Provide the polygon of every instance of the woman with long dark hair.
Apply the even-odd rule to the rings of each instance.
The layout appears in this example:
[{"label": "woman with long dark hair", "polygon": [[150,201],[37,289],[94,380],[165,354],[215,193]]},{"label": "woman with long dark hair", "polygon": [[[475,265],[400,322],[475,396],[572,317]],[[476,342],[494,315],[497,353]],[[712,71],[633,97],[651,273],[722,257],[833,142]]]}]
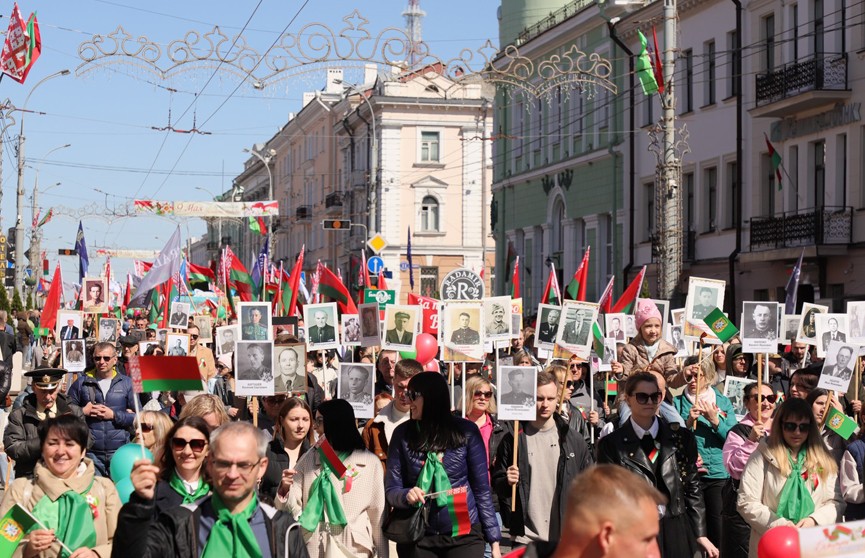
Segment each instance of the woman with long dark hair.
[{"label": "woman with long dark hair", "polygon": [[273,501],[278,491],[284,499],[289,492],[291,474],[288,474],[306,452],[314,441],[312,426],[313,415],[309,406],[301,398],[291,397],[280,407],[274,427],[274,437],[267,448],[268,465],[259,487],[259,494],[263,500],[269,503]]},{"label": "woman with long dark hair", "polygon": [[739,488],[738,511],[751,527],[749,556],[756,557],[758,541],[768,529],[786,524],[798,528],[832,524],[841,520],[844,504],[837,481],[838,466],[824,445],[810,405],[804,399],[790,398],[779,407],[768,439],[761,441],[757,449],[751,456],[744,470]]},{"label": "woman with long dark hair", "polygon": [[[488,474],[486,447],[477,426],[473,422],[451,415],[447,382],[438,373],[420,373],[410,380],[407,393],[410,400],[410,420],[398,426],[394,432],[389,448],[385,486],[388,504],[396,508],[409,508],[423,504],[429,494],[436,493],[429,503],[429,515],[424,537],[415,544],[397,544],[400,558],[443,556],[451,558],[476,557],[483,554],[485,541],[491,545],[493,557],[500,557],[499,541],[501,534],[495,515]],[[461,512],[450,513],[457,498],[466,502]]]},{"label": "woman with long dark hair", "polygon": [[[346,400],[334,399],[322,403],[315,412],[322,420],[325,439],[333,452],[321,450],[296,463],[295,472],[289,475],[290,488],[287,499],[277,496],[275,503],[280,508],[290,510],[304,530],[310,556],[329,556],[331,551],[339,555],[338,549],[349,555],[368,558],[387,555],[387,542],[381,530],[385,501],[381,487],[384,481],[384,474],[378,457],[366,449],[357,427],[353,408]],[[339,461],[326,457],[334,454]]]},{"label": "woman with long dark hair", "polygon": [[161,469],[155,493],[156,512],[161,512],[184,504],[191,503],[207,495],[210,491],[210,486],[206,478],[203,464],[208,454],[210,430],[208,424],[199,416],[191,416],[179,419],[167,434],[163,445],[155,456],[156,462]]}]

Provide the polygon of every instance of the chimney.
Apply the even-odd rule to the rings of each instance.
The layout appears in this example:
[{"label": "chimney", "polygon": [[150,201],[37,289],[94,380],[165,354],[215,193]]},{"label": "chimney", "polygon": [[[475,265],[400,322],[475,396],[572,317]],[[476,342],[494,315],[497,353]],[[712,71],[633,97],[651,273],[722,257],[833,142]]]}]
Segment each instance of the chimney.
[{"label": "chimney", "polygon": [[327,68],[327,82],[325,88],[325,93],[341,93],[343,88],[342,84],[335,83],[335,80],[343,80],[343,70],[339,68]]}]

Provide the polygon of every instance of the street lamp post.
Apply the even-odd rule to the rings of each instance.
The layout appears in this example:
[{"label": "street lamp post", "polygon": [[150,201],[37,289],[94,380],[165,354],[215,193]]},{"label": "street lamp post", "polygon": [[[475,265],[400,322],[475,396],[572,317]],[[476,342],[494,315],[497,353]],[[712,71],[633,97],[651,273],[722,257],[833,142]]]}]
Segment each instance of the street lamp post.
[{"label": "street lamp post", "polygon": [[334,83],[343,85],[346,91],[353,91],[359,95],[361,99],[365,102],[370,112],[369,131],[371,132],[370,149],[370,184],[368,200],[368,223],[367,227],[370,233],[378,230],[376,226],[377,198],[378,157],[377,148],[377,139],[375,123],[375,114],[371,103],[368,97],[361,92],[358,86],[340,79],[333,79]]},{"label": "street lamp post", "polygon": [[68,68],[49,75],[38,82],[30,91],[25,99],[21,112],[21,118],[18,141],[17,168],[17,212],[16,223],[14,288],[23,298],[24,260],[24,228],[23,221],[24,199],[24,188],[23,175],[25,158],[24,157],[25,140],[24,131],[24,118],[30,97],[39,86],[50,79],[71,74]]},{"label": "street lamp post", "polygon": [[[263,146],[257,150],[255,145],[252,149],[244,148],[243,152],[247,152],[254,156],[262,162],[268,174],[268,201],[273,201],[273,176],[269,164],[276,154],[275,150],[271,148],[265,150]],[[268,250],[268,257],[273,259],[273,253],[274,241],[272,233],[272,216],[268,216],[267,226]],[[260,153],[264,149],[264,154]]]},{"label": "street lamp post", "polygon": [[[32,276],[37,277],[41,263],[41,231],[38,227],[37,219],[40,208],[38,203],[39,183],[39,170],[35,167],[36,177],[34,183],[32,198],[32,207],[31,207],[33,223],[32,222],[31,245],[30,251],[31,255],[29,268],[30,268]],[[50,149],[42,159],[45,160],[56,151],[70,147],[70,143]],[[58,182],[43,190],[44,193],[62,183]]]}]

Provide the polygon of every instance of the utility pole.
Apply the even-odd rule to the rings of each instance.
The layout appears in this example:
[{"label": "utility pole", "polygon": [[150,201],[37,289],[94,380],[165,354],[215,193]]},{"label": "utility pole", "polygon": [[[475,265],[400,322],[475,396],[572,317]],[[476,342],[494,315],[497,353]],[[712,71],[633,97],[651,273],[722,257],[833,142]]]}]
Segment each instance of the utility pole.
[{"label": "utility pole", "polygon": [[490,104],[486,98],[482,98],[482,122],[481,149],[480,153],[481,163],[481,210],[483,217],[481,220],[481,249],[482,265],[481,269],[485,271],[486,265],[487,229],[487,222],[490,218],[490,214],[487,209],[487,160],[486,156],[487,146],[487,112]]}]

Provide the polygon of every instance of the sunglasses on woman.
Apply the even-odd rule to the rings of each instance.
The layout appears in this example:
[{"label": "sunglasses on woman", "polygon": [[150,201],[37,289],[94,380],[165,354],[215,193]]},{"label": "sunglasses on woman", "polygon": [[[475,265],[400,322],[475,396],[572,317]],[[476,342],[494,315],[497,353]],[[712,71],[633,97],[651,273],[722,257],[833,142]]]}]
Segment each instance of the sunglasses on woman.
[{"label": "sunglasses on woman", "polygon": [[573,380],[567,380],[565,383],[566,388],[569,389],[575,389],[577,382]]},{"label": "sunglasses on woman", "polygon": [[637,403],[644,405],[650,402],[650,400],[652,404],[657,404],[661,400],[662,394],[660,391],[649,394],[650,393],[638,392],[634,393]]},{"label": "sunglasses on woman", "polygon": [[406,396],[412,401],[416,401],[418,398],[422,398],[423,396],[420,392],[411,390],[407,390],[406,392]]},{"label": "sunglasses on woman", "polygon": [[150,423],[141,423],[141,428],[142,432],[152,432],[154,429],[154,425]]},{"label": "sunglasses on woman", "polygon": [[491,399],[494,392],[490,391],[482,391],[478,390],[474,392],[474,397],[476,398],[480,398]]},{"label": "sunglasses on woman", "polygon": [[810,422],[801,423],[791,422],[783,422],[782,424],[784,432],[793,433],[797,431],[797,430],[801,433],[806,433],[810,430],[811,424]]},{"label": "sunglasses on woman", "polygon": [[[771,394],[769,395],[763,395],[762,399],[769,402],[770,403],[774,404],[777,400],[778,397],[777,394]],[[756,399],[758,398],[758,394],[753,394],[748,396],[748,399]]]},{"label": "sunglasses on woman", "polygon": [[171,439],[172,448],[175,450],[183,450],[188,444],[194,453],[199,453],[203,451],[207,445],[207,441],[202,439],[187,440],[183,438],[175,437]]}]

